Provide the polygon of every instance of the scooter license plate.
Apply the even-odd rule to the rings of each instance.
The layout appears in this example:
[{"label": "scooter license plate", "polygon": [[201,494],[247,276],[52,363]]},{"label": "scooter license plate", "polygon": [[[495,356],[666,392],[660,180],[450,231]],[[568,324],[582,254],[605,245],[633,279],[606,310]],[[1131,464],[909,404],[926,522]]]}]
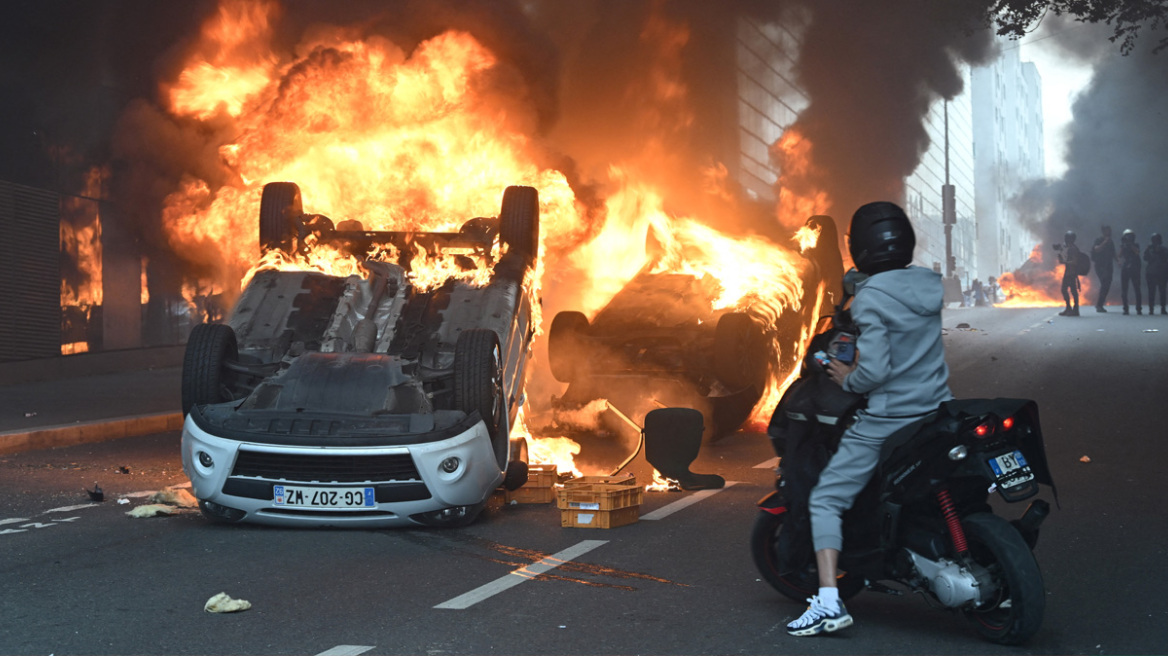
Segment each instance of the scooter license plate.
[{"label": "scooter license plate", "polygon": [[1017,450],[989,459],[987,462],[995,474],[997,486],[1004,488],[1010,488],[1028,482],[1034,478],[1033,473],[1021,451]]}]

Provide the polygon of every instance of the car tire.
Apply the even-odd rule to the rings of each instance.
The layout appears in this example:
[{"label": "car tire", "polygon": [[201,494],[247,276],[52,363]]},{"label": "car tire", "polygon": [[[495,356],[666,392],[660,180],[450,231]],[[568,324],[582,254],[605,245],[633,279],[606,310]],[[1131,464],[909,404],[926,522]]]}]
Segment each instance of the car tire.
[{"label": "car tire", "polygon": [[454,367],[454,391],[455,407],[467,413],[477,412],[486,425],[501,470],[505,469],[508,459],[509,444],[504,427],[506,410],[504,403],[502,352],[496,332],[489,329],[471,329],[460,333],[455,346]]},{"label": "car tire", "polygon": [[195,405],[233,401],[234,376],[225,364],[238,358],[237,338],[232,328],[224,324],[203,324],[195,325],[188,338],[184,355],[181,384],[182,408],[185,417]]},{"label": "car tire", "polygon": [[760,386],[764,383],[768,358],[765,352],[763,331],[756,321],[748,314],[737,312],[723,314],[716,323],[713,353],[713,369],[715,376],[729,388],[737,390],[753,385]]},{"label": "car tire", "polygon": [[299,186],[291,182],[273,182],[264,185],[261,200],[259,230],[259,241],[261,254],[273,249],[280,249],[286,252],[291,252],[298,232],[296,221],[303,213],[302,201]]},{"label": "car tire", "polygon": [[589,321],[583,313],[576,311],[564,311],[555,316],[549,329],[548,340],[548,363],[553,376],[558,382],[571,383],[577,378],[576,365],[582,354],[582,341],[589,328]]},{"label": "car tire", "polygon": [[510,186],[504,191],[500,216],[500,241],[507,245],[510,252],[521,254],[525,263],[530,267],[538,254],[539,242],[539,207],[538,192],[534,187]]}]

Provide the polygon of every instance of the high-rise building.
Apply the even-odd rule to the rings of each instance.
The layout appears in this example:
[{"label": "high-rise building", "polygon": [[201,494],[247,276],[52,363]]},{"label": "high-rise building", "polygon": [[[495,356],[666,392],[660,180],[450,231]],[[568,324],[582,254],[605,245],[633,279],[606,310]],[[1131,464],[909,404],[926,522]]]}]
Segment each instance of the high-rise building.
[{"label": "high-rise building", "polygon": [[1034,63],[1021,61],[1018,42],[1002,40],[1000,57],[990,65],[972,69],[973,134],[975,157],[977,236],[978,246],[977,269],[983,279],[1016,269],[1026,262],[1037,238],[1025,228],[1014,202],[1027,183],[1045,176],[1041,78]]},{"label": "high-rise building", "polygon": [[[917,235],[916,264],[932,268],[943,275],[957,277],[963,289],[968,289],[973,279],[977,277],[976,262],[977,245],[976,238],[974,160],[970,94],[963,93],[952,100],[934,102],[925,121],[930,144],[913,173],[905,179],[905,209],[913,223]],[[946,236],[943,195],[944,185],[953,186],[954,206],[951,236]],[[965,90],[969,89],[969,68],[961,67]],[[953,259],[952,268],[946,263],[950,254]]]}]

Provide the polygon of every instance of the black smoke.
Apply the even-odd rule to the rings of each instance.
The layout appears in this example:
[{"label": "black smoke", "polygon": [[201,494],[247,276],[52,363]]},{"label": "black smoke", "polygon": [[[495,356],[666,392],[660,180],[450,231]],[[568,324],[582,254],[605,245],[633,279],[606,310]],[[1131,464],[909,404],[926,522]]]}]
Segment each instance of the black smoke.
[{"label": "black smoke", "polygon": [[[610,162],[635,161],[675,190],[668,206],[679,213],[731,215],[743,231],[774,234],[773,210],[709,194],[704,174],[735,153],[737,142],[714,127],[734,124],[736,104],[718,93],[733,67],[733,18],[737,10],[764,21],[804,12],[809,20],[800,51],[799,80],[811,100],[796,126],[814,142],[814,176],[805,180],[785,178],[783,184],[827,190],[834,204],[829,212],[844,222],[856,206],[876,198],[899,198],[902,179],[915,168],[929,143],[923,120],[933,102],[962,92],[958,62],[980,62],[991,50],[979,3],[864,0],[712,3],[705,0],[536,2],[516,0],[424,0],[331,2],[284,0],[276,24],[275,47],[290,54],[310,31],[335,24],[363,35],[383,35],[406,50],[446,29],[466,29],[498,55],[516,82],[511,86],[529,108],[532,134],[545,139],[547,164],[568,173],[576,190],[595,210],[604,191],[599,185]],[[68,192],[88,165],[109,165],[113,179],[109,189],[140,249],[156,267],[172,267],[151,276],[152,294],[174,292],[185,257],[167,242],[159,221],[163,200],[188,174],[219,186],[231,177],[217,159],[217,147],[230,140],[230,124],[173,118],[160,108],[159,82],[173,79],[203,24],[218,8],[213,0],[174,3],[149,0],[6,2],[0,23],[0,80],[8,91],[0,101],[0,178]],[[689,95],[672,104],[650,97],[656,74],[674,64],[660,54],[675,28],[686,32],[673,73]],[[71,152],[69,171],[62,164],[61,149]],[[651,144],[645,135],[665,136]]]},{"label": "black smoke", "polygon": [[954,98],[964,90],[959,63],[982,64],[995,52],[992,36],[982,20],[984,9],[979,3],[961,2],[842,0],[831,2],[808,1],[803,3],[812,17],[799,52],[799,81],[811,101],[794,125],[812,144],[813,168],[806,177],[784,176],[782,182],[803,196],[814,189],[828,192],[832,206],[828,213],[846,222],[857,207],[873,200],[899,200],[903,194],[903,180],[916,168],[929,144],[925,118],[936,100]]},{"label": "black smoke", "polygon": [[1058,38],[1067,55],[1094,67],[1091,80],[1072,105],[1073,120],[1067,133],[1066,171],[1060,178],[1034,182],[1018,201],[1031,230],[1046,243],[1058,243],[1067,229],[1076,231],[1087,246],[1100,234],[1100,225],[1111,225],[1116,237],[1125,229],[1133,229],[1141,246],[1145,246],[1151,233],[1168,231],[1168,206],[1162,186],[1168,167],[1168,58],[1168,53],[1151,54],[1156,42],[1154,38],[1142,38],[1127,57],[1098,30],[1069,30]]}]

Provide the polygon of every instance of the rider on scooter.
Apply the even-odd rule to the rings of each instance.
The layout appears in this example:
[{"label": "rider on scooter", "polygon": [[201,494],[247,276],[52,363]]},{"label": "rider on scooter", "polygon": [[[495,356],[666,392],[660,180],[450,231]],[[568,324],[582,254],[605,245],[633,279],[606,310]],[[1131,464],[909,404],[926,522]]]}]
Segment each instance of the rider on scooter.
[{"label": "rider on scooter", "polygon": [[941,336],[942,284],[940,274],[911,264],[916,238],[909,219],[900,207],[890,202],[873,202],[860,207],[853,216],[849,233],[849,250],[856,268],[868,277],[857,284],[850,312],[860,334],[856,342],[856,358],[850,365],[833,359],[826,365],[830,377],[846,391],[867,395],[868,403],[842,437],[837,451],[831,458],[810,495],[809,508],[820,588],[803,615],[786,626],[790,635],[805,636],[835,631],[851,625],[852,620],[839,596],[836,584],[839,554],[842,547],[842,513],[849,508],[874,472],[884,440],[897,430],[936,410],[941,403],[953,398],[948,386],[948,373]]}]

